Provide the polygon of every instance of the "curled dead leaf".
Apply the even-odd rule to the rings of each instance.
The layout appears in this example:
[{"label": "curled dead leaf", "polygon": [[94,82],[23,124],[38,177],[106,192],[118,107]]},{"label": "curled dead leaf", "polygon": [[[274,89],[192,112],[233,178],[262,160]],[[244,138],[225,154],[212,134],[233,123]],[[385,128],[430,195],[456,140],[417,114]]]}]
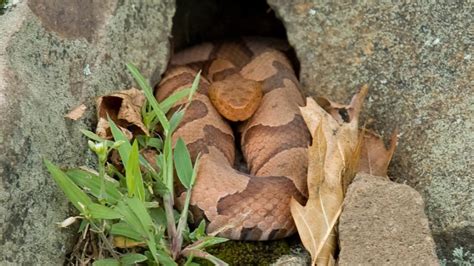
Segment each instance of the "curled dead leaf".
[{"label": "curled dead leaf", "polygon": [[74,120],[77,120],[83,116],[87,108],[86,105],[82,104],[76,107],[63,117],[76,121]]},{"label": "curled dead leaf", "polygon": [[389,146],[390,147],[386,148],[382,137],[373,132],[368,130],[363,130],[363,138],[361,152],[361,156],[358,167],[358,172],[362,172],[377,176],[387,176],[388,167],[397,145],[398,136],[398,131],[396,130],[392,133]]},{"label": "curled dead leaf", "polygon": [[301,112],[313,139],[312,144],[308,150],[308,200],[305,206],[300,205],[294,198],[290,204],[291,212],[303,244],[312,256],[312,265],[332,265],[334,261],[334,253],[337,244],[336,239],[335,225],[341,212],[344,195],[345,184],[350,183],[356,171],[360,144],[360,139],[358,135],[358,122],[362,104],[368,89],[366,85],[353,97],[350,105],[337,105],[327,101],[326,109],[330,108],[328,112],[311,98],[307,98],[307,105],[301,108]]},{"label": "curled dead leaf", "polygon": [[145,97],[142,91],[132,88],[127,90],[123,90],[112,94],[100,97],[97,100],[97,110],[98,122],[96,132],[100,137],[111,139],[111,133],[107,118],[108,115],[126,135],[130,139],[136,134],[142,134],[149,135],[149,133],[142,121],[141,110],[145,102]]}]

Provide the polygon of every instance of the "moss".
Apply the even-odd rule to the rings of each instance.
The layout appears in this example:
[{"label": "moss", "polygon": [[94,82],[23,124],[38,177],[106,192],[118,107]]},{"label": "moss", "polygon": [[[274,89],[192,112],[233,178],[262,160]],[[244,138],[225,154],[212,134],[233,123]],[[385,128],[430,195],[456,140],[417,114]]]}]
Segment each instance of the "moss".
[{"label": "moss", "polygon": [[[217,257],[225,261],[230,265],[269,265],[282,256],[291,253],[291,240],[275,240],[277,241],[255,242],[230,241],[209,249],[207,251]],[[198,261],[203,265],[213,265],[206,261]]]}]

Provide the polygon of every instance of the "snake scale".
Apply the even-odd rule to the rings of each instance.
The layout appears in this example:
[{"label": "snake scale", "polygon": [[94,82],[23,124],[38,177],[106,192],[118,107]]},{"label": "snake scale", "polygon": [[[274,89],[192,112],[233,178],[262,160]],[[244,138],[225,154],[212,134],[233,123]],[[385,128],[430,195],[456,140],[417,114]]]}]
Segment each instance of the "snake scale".
[{"label": "snake scale", "polygon": [[[220,236],[238,240],[272,240],[286,237],[297,231],[289,210],[289,201],[293,197],[303,204],[307,196],[306,174],[307,170],[307,148],[310,142],[310,135],[299,110],[300,106],[304,105],[304,99],[299,89],[299,84],[289,59],[284,52],[288,46],[276,40],[260,38],[243,38],[236,41],[216,43],[205,43],[187,49],[174,55],[155,93],[156,98],[161,101],[177,90],[190,87],[198,70],[202,70],[202,77],[197,91],[187,109],[184,118],[173,136],[173,141],[182,138],[186,144],[193,160],[201,153],[197,178],[192,194],[190,205],[194,218],[208,220],[207,233],[218,232]],[[240,149],[249,171],[239,171],[236,158],[236,146]],[[182,204],[186,192],[177,190],[177,202]],[[220,96],[231,103],[227,105],[236,107],[236,110],[227,110],[226,103],[215,98]],[[211,93],[215,87],[231,88],[219,93]],[[229,120],[239,121],[251,116],[244,122],[230,122]],[[246,87],[256,87],[257,91]]]}]

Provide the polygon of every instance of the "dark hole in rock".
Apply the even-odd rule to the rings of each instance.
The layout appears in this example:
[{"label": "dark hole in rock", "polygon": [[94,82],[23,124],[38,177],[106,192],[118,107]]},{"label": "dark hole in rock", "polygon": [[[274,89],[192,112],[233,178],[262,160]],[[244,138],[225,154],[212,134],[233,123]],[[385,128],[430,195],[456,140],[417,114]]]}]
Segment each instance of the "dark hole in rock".
[{"label": "dark hole in rock", "polygon": [[[183,49],[202,42],[220,40],[229,40],[236,39],[243,36],[252,36],[269,37],[287,40],[286,30],[282,22],[276,17],[275,13],[264,0],[204,0],[200,1],[190,0],[176,0],[176,12],[173,19],[172,38],[171,44],[174,52],[178,52]],[[299,72],[299,63],[292,49],[290,56],[297,76]]]},{"label": "dark hole in rock", "polygon": [[[276,17],[275,13],[264,0],[204,0],[200,1],[190,0],[176,0],[176,11],[173,21],[172,36],[171,43],[174,54],[188,47],[204,42],[226,40],[234,40],[240,37],[250,36],[269,37],[287,40],[286,30],[282,22]],[[242,172],[248,173],[249,172],[240,149],[236,149],[236,157],[235,168]],[[292,62],[296,75],[299,75],[299,63],[292,48],[287,54]],[[236,147],[240,147],[240,140],[239,123],[231,123],[236,141]]]}]

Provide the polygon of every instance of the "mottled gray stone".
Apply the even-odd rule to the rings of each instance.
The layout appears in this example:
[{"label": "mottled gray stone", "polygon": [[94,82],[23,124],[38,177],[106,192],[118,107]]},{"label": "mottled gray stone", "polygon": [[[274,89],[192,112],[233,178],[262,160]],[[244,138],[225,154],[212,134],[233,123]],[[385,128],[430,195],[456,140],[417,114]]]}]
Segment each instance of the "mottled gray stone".
[{"label": "mottled gray stone", "polygon": [[348,189],[338,227],[340,247],[340,252],[338,261],[339,265],[437,265],[438,261],[435,251],[435,246],[424,210],[423,200],[418,192],[409,186],[392,182],[385,178],[363,174],[358,174]]},{"label": "mottled gray stone", "polygon": [[295,49],[301,64],[301,81],[306,92],[312,95],[323,95],[338,101],[347,101],[357,88],[367,83],[370,88],[365,113],[366,121],[376,121],[367,125],[386,135],[397,126],[400,130],[400,141],[389,172],[399,182],[406,183],[418,190],[425,199],[427,212],[436,242],[445,255],[449,255],[454,247],[462,246],[474,252],[474,181],[472,156],[474,152],[473,115],[474,111],[473,66],[473,5],[467,1],[448,1],[441,4],[423,2],[406,4],[387,2],[369,5],[342,1],[302,1],[268,0],[269,4],[281,18],[287,30],[289,41]]},{"label": "mottled gray stone", "polygon": [[[155,75],[155,80],[164,69],[169,55],[168,42],[174,10],[174,1],[114,1],[57,1],[34,0],[30,1],[16,1],[16,5],[10,6],[0,18],[0,218],[0,264],[49,265],[62,265],[65,253],[72,242],[68,231],[58,229],[56,224],[69,215],[67,200],[44,169],[42,159],[47,158],[62,166],[74,166],[87,164],[87,146],[78,129],[91,127],[94,122],[94,97],[114,90],[123,89],[132,84],[132,79],[126,70],[125,63],[132,62],[139,66],[145,76]],[[82,103],[89,107],[84,117],[75,122],[68,120],[63,117],[69,110]]]},{"label": "mottled gray stone", "polygon": [[291,246],[289,254],[284,255],[279,258],[273,263],[270,265],[275,266],[303,266],[310,265],[311,263],[311,257],[309,253],[307,252],[302,244],[295,244]]}]

